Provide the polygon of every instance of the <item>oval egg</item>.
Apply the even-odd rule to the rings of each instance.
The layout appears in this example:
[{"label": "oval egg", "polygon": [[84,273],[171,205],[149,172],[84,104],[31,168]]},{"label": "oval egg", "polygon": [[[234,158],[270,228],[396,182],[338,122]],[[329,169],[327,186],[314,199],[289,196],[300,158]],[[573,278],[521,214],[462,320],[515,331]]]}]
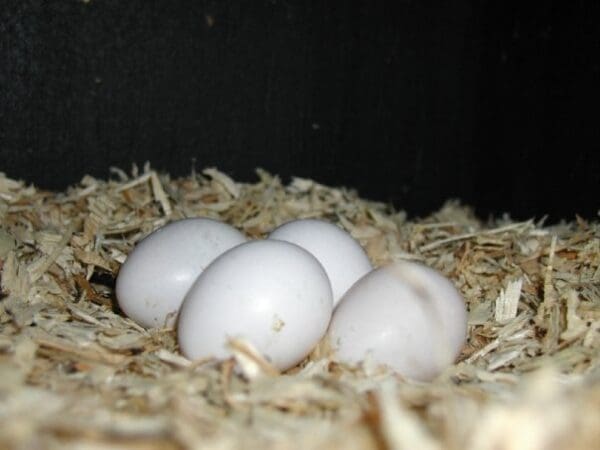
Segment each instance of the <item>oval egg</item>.
[{"label": "oval egg", "polygon": [[328,338],[336,359],[346,363],[355,364],[369,357],[379,364],[385,364],[407,378],[419,380],[431,380],[455,360],[465,343],[467,330],[467,313],[463,298],[450,281],[438,272],[420,264],[405,262],[397,262],[388,266],[377,269],[360,279],[346,294],[334,312],[328,333]]},{"label": "oval egg", "polygon": [[116,296],[120,307],[127,316],[144,327],[152,327],[173,326],[180,306],[186,293],[200,273],[218,256],[227,250],[246,241],[245,236],[235,228],[224,223],[208,218],[191,218],[173,222],[155,231],[140,241],[130,253],[120,269],[116,283]]},{"label": "oval egg", "polygon": [[305,249],[315,256],[323,266],[329,277],[332,287],[334,308],[346,291],[361,277],[372,270],[371,262],[360,244],[347,232],[335,225],[322,220],[312,219],[300,219],[283,224],[270,233],[269,238],[293,243]]},{"label": "oval egg", "polygon": [[330,283],[322,265],[307,251],[291,243],[273,240],[247,242],[226,252],[214,261],[198,278],[187,294],[181,309],[178,322],[178,338],[181,352],[190,359],[210,357],[224,358],[230,356],[227,346],[228,338],[245,338],[280,370],[285,370],[295,365],[308,355],[326,332],[332,313],[332,297]]}]

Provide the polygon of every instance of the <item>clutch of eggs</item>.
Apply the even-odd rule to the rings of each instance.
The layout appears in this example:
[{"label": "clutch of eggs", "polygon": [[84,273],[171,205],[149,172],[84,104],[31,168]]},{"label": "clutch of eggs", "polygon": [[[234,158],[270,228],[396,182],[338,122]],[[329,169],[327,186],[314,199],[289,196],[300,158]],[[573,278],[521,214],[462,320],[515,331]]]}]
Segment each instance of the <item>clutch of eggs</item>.
[{"label": "clutch of eggs", "polygon": [[152,233],[136,246],[122,266],[117,279],[116,294],[121,309],[133,320],[145,327],[176,326],[180,350],[187,358],[228,357],[227,341],[234,337],[247,339],[280,370],[289,369],[303,360],[326,334],[334,353],[332,358],[351,365],[369,357],[409,378],[428,381],[454,361],[466,339],[466,310],[462,298],[451,282],[434,270],[418,264],[403,262],[374,270],[361,245],[341,228],[322,220],[306,219],[289,222],[276,229],[264,240],[247,241],[244,235],[231,226],[211,219],[195,218],[174,222]]}]

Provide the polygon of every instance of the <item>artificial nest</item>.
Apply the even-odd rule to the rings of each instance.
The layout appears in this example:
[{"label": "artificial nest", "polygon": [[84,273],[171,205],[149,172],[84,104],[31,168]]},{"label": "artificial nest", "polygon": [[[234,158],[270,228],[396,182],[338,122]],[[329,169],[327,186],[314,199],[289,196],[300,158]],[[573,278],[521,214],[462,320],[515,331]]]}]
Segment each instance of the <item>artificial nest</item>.
[{"label": "artificial nest", "polygon": [[[297,449],[579,449],[594,448],[600,441],[600,223],[581,220],[550,226],[531,220],[515,223],[508,217],[483,222],[455,201],[428,217],[413,220],[383,204],[364,200],[351,190],[326,187],[308,179],[295,178],[286,187],[279,178],[258,170],[258,183],[240,184],[213,168],[177,180],[145,168],[130,175],[113,168],[110,182],[85,176],[78,185],[62,193],[44,192],[0,174],[0,262],[2,266],[2,298],[0,302],[0,449],[226,449],[230,448]],[[429,384],[412,382],[368,362],[354,369],[332,362],[324,348],[317,348],[301,365],[281,375],[244,341],[231,341],[232,359],[189,361],[179,354],[173,329],[144,330],[117,310],[113,289],[118,268],[137,241],[160,226],[179,218],[209,216],[234,225],[251,237],[259,238],[278,225],[293,218],[317,217],[339,224],[361,242],[376,266],[398,259],[418,260],[448,275],[465,297],[469,311],[469,338],[458,362]]]}]

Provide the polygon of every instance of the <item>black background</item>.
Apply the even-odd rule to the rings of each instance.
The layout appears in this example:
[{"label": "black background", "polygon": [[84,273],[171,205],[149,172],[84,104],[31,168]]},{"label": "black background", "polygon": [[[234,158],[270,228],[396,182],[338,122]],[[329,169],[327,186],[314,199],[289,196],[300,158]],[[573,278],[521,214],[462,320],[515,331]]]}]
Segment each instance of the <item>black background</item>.
[{"label": "black background", "polygon": [[597,155],[600,139],[600,2],[512,2],[338,1],[178,1],[120,0],[8,1],[0,2],[0,171],[48,189],[62,189],[88,173],[105,179],[112,164],[126,169],[149,160],[154,168],[176,175],[190,174],[191,167],[217,166],[239,180],[253,180],[257,165],[286,178],[293,175],[313,178],[326,184],[355,187],[363,196],[392,203],[416,216],[436,209],[449,197],[474,205],[480,217],[509,211],[514,219],[550,215],[551,221],[579,214],[593,219],[599,210],[600,159]]}]

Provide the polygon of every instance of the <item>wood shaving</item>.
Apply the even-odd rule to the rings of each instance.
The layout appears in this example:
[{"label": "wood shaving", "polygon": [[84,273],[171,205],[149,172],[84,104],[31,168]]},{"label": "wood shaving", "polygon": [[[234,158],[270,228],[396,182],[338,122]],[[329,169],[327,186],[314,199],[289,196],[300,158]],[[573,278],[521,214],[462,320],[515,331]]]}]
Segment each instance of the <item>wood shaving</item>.
[{"label": "wood shaving", "polygon": [[[256,183],[239,183],[213,167],[177,180],[146,167],[128,172],[113,167],[110,181],[84,176],[79,184],[59,193],[47,192],[0,174],[0,266],[2,270],[0,310],[0,449],[198,449],[202,448],[319,449],[499,449],[594,448],[600,440],[600,226],[579,218],[546,227],[543,219],[513,222],[507,217],[480,221],[469,208],[453,200],[428,217],[413,219],[385,204],[364,199],[351,189],[329,187],[308,179],[294,178],[287,186],[276,176],[258,169]],[[458,361],[430,383],[415,383],[367,361],[357,368],[331,362],[326,345],[320,345],[299,366],[281,374],[246,341],[231,340],[232,359],[189,361],[179,353],[174,331],[167,329],[145,330],[121,314],[114,298],[114,282],[120,266],[136,243],[157,228],[180,218],[206,216],[227,222],[254,238],[261,238],[278,225],[295,218],[319,217],[343,227],[362,244],[376,266],[399,260],[421,261],[448,276],[465,297],[469,313],[468,341]]]},{"label": "wood shaving", "polygon": [[522,287],[523,279],[519,279],[517,280],[508,282],[506,290],[501,290],[500,294],[496,301],[495,314],[495,320],[501,323],[505,323],[510,320],[516,318],[518,307]]}]

